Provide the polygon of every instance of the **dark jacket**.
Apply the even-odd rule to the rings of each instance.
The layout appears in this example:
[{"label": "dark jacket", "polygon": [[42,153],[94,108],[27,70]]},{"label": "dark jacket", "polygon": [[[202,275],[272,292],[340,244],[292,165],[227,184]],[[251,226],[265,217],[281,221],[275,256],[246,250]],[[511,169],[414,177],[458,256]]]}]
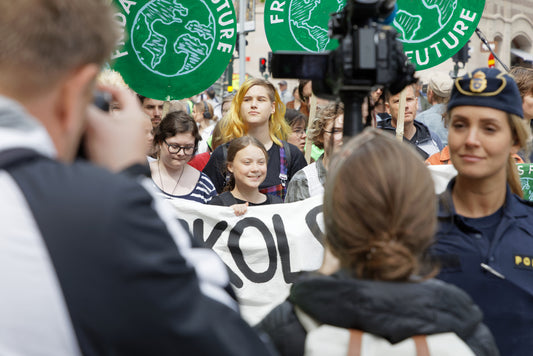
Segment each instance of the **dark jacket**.
[{"label": "dark jacket", "polygon": [[255,327],[268,333],[281,355],[303,355],[306,335],[305,331],[294,313],[294,305],[321,323],[346,328],[358,329],[384,338],[393,344],[415,335],[454,332],[478,355],[499,355],[489,329],[482,322],[482,313],[466,293],[453,286],[434,279],[418,283],[399,283],[353,279],[342,271],[331,276],[307,275],[295,283],[287,301],[277,307]]},{"label": "dark jacket", "polygon": [[463,217],[455,213],[451,192],[456,179],[449,182],[448,189],[439,198],[439,226],[433,251],[439,258],[443,267],[437,278],[456,285],[466,291],[479,306],[485,315],[484,320],[492,332],[502,355],[521,355],[532,354],[533,347],[533,203],[522,200],[507,188],[507,192],[500,221],[496,223],[496,227],[492,238],[468,224]]},{"label": "dark jacket", "polygon": [[[404,137],[404,141],[408,142],[414,145],[423,158],[426,159],[433,154],[441,151],[444,147],[444,145],[438,136],[438,135],[429,130],[427,126],[422,123],[415,120],[414,124],[416,128],[416,133],[410,140]],[[380,122],[379,127],[384,130],[395,134],[396,128],[392,126],[392,120],[393,119],[389,118]]]}]

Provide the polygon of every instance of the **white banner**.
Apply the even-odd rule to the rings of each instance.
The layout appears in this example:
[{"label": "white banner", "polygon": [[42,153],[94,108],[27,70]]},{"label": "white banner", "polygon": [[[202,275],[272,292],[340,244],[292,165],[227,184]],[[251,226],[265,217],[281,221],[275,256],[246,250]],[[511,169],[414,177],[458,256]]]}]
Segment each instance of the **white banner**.
[{"label": "white banner", "polygon": [[[450,180],[457,175],[457,171],[452,164],[447,165],[432,165],[428,166],[432,175],[434,182],[435,190],[438,195],[445,191]],[[533,164],[527,163],[517,164],[517,167],[523,192],[523,199],[533,201]]]},{"label": "white banner", "polygon": [[175,208],[179,219],[186,223],[195,237],[203,241],[218,254],[230,270],[230,279],[238,297],[243,318],[252,325],[256,324],[273,308],[285,300],[289,293],[290,286],[300,271],[313,271],[320,267],[323,257],[322,235],[324,230],[322,210],[322,196],[317,196],[300,202],[250,207],[245,215],[236,217],[231,207],[211,206],[185,200],[170,201]]},{"label": "white banner", "polygon": [[456,176],[457,172],[453,165],[449,164],[450,165],[429,165],[428,167],[431,173],[434,183],[436,194],[440,194],[445,191],[450,180]]}]

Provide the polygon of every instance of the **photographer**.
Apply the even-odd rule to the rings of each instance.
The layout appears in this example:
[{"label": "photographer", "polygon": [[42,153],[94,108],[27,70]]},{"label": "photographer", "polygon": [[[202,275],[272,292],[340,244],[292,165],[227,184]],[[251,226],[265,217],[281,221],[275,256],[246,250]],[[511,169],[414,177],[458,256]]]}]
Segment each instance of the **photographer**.
[{"label": "photographer", "polygon": [[[112,173],[138,166],[145,162],[145,133],[142,127],[145,118],[135,97],[119,90],[108,89],[122,110],[112,116],[90,105],[96,75],[118,39],[112,11],[105,0],[26,0],[0,3],[0,160],[0,226],[0,282],[2,289],[0,300],[0,353],[7,355],[161,355],[187,354],[248,355],[269,354],[260,340],[238,315],[236,303],[227,292],[229,288],[225,267],[211,250],[193,248],[189,235],[160,201],[154,198],[146,181]],[[102,168],[81,160],[73,162],[84,132],[88,157]]]}]

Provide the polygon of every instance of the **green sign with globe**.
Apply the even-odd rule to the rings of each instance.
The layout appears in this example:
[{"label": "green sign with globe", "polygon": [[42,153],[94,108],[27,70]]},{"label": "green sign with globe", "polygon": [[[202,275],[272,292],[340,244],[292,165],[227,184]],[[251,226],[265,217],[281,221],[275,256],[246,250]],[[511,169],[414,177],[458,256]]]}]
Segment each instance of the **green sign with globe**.
[{"label": "green sign with globe", "polygon": [[533,164],[523,163],[525,164],[517,164],[517,168],[520,176],[521,185],[523,193],[523,198],[526,200],[533,201]]},{"label": "green sign with globe", "polygon": [[211,0],[113,0],[117,10],[115,17],[124,32],[112,57],[112,68],[120,72],[126,82],[133,90],[142,95],[153,99],[164,100],[182,99],[195,95],[209,87],[219,78],[226,68],[233,54],[237,35],[235,10],[231,1]]},{"label": "green sign with globe", "polygon": [[439,64],[451,57],[466,44],[474,32],[480,20],[486,0],[422,0],[418,1],[406,0],[397,0],[398,10],[393,25],[400,34],[399,40],[403,43],[404,52],[419,71]]},{"label": "green sign with globe", "polygon": [[285,50],[290,51],[315,52],[322,52],[326,50],[334,50],[338,45],[338,41],[329,39],[328,32],[328,23],[331,14],[342,10],[347,0],[266,0],[265,4],[264,17],[265,30],[268,42],[273,51]]},{"label": "green sign with globe", "polygon": [[[423,70],[439,64],[451,57],[466,44],[474,32],[480,20],[486,0],[397,0],[398,10],[393,25],[399,33],[399,39],[402,43],[406,55],[415,66],[417,70]],[[345,4],[345,0],[266,0],[264,16],[265,30],[268,42],[273,51],[288,51],[321,52],[335,49],[338,44],[336,40],[331,40],[328,36],[328,24],[331,14],[342,10]]]}]

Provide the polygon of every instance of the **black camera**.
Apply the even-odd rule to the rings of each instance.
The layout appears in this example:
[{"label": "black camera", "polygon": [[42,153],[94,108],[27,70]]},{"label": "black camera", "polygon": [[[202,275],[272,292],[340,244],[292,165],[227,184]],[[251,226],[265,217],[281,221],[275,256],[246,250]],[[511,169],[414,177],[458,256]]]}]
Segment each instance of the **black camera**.
[{"label": "black camera", "polygon": [[394,14],[396,7],[396,0],[347,0],[347,4],[342,11],[331,15],[329,26],[329,36],[340,41],[337,49],[318,54],[280,51],[274,53],[272,60],[272,76],[278,78],[290,78],[311,79],[313,83],[313,92],[317,96],[333,100],[340,97],[345,105],[344,135],[350,136],[362,131],[361,106],[364,98],[375,84],[384,86],[394,94],[399,93],[405,86],[417,82],[414,77],[415,69],[404,54],[402,44],[397,40],[398,34],[392,27],[385,25]]},{"label": "black camera", "polygon": [[[101,91],[96,89],[93,94],[93,100],[92,104],[99,108],[101,111],[109,112],[112,99],[112,95],[108,92]],[[85,135],[83,135],[80,142],[76,156],[77,159],[87,160],[87,154],[85,148]]]},{"label": "black camera", "polygon": [[112,99],[112,95],[108,92],[100,91],[101,90],[96,90],[93,95],[93,104],[101,110],[107,112],[109,112],[110,108],[110,104]]}]

